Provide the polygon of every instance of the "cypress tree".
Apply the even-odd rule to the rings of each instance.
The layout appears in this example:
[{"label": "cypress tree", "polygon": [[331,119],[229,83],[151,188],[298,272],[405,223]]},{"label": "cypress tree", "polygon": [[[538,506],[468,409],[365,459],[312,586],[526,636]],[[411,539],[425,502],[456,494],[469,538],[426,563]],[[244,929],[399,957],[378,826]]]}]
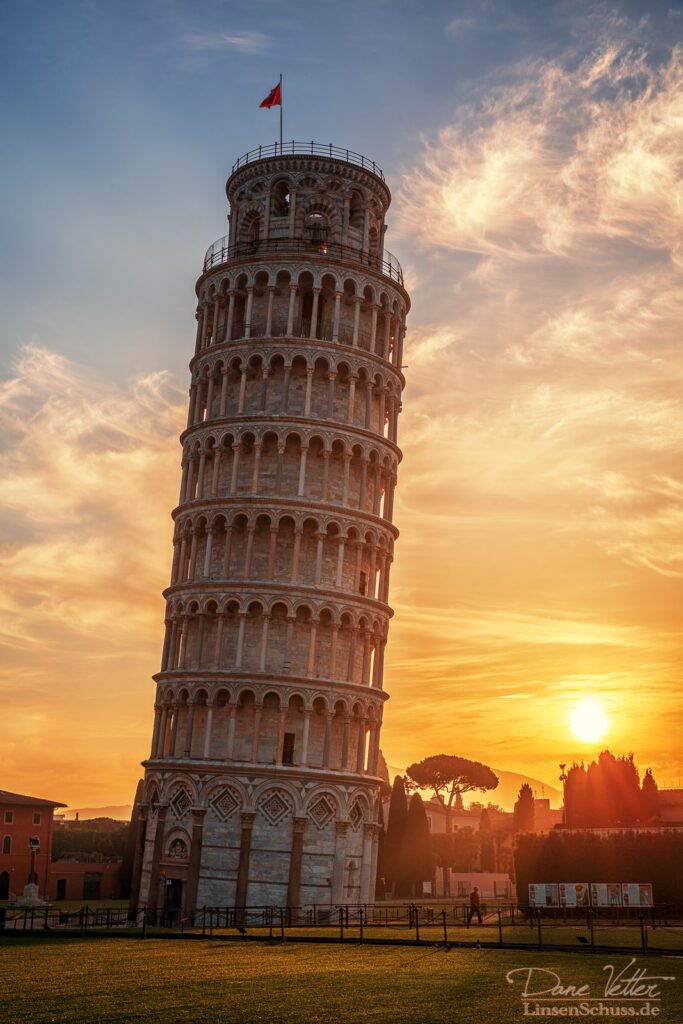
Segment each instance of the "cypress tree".
[{"label": "cypress tree", "polygon": [[535,823],[535,813],[533,792],[529,783],[524,783],[519,790],[518,798],[514,806],[514,815],[513,819],[515,832],[533,832]]},{"label": "cypress tree", "polygon": [[403,778],[397,775],[393,784],[389,808],[385,847],[385,875],[387,886],[394,890],[401,875],[408,807],[405,786]]},{"label": "cypress tree", "polygon": [[432,881],[434,872],[434,859],[427,816],[420,793],[414,793],[410,801],[405,832],[403,867],[403,877],[400,882],[406,890],[405,895],[422,896],[422,883]]}]

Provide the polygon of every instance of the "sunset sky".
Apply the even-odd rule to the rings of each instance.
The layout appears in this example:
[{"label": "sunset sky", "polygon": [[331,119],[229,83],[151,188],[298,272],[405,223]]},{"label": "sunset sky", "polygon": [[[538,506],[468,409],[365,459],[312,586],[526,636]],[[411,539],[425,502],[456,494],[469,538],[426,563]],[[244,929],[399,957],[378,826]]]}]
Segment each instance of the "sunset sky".
[{"label": "sunset sky", "polygon": [[[400,766],[433,753],[456,753],[557,784],[558,763],[589,757],[605,745],[653,769],[660,786],[678,786],[683,772],[681,696],[683,611],[683,184],[683,3],[624,3],[364,0],[299,2],[30,2],[4,7],[0,71],[3,82],[0,419],[2,453],[0,786],[83,806],[130,803],[150,743],[154,686],[163,632],[162,590],[171,574],[171,518],[179,487],[179,430],[185,425],[189,360],[194,344],[194,284],[207,246],[226,231],[225,179],[239,154],[277,137],[278,113],[257,106],[284,73],[286,137],[348,146],[379,162],[393,191],[386,245],[402,261],[411,298],[400,442],[404,452],[394,515],[401,534],[392,575],[393,620],[385,670],[387,705],[381,745],[389,763]],[[599,702],[610,723],[601,743],[582,743],[571,732],[568,716],[584,698]]]}]

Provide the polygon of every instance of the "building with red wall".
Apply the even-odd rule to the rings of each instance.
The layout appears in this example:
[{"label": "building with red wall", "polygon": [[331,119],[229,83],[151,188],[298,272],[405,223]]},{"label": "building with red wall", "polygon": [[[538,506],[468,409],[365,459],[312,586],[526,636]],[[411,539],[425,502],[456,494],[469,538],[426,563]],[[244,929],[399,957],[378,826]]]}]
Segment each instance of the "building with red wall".
[{"label": "building with red wall", "polygon": [[[62,803],[0,790],[0,900],[17,900],[21,898],[25,885],[31,881],[38,885],[40,898],[46,898],[49,890],[50,863],[51,857],[54,808],[67,806]],[[38,844],[34,858],[34,875],[30,878],[32,857],[30,841],[37,839]]]}]

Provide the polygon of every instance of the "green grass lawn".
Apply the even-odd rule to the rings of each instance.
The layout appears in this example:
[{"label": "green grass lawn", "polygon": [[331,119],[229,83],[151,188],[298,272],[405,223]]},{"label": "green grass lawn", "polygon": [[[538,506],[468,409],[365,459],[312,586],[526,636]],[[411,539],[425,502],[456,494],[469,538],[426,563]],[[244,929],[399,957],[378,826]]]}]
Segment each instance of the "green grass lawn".
[{"label": "green grass lawn", "polygon": [[[519,993],[504,977],[511,968],[538,966],[557,972],[565,983],[589,984],[596,995],[604,991],[604,964],[626,965],[629,958],[597,954],[480,950],[445,950],[432,948],[338,946],[146,939],[0,939],[0,1020],[5,1024],[56,1024],[132,1022],[139,1024],[187,1022],[193,1024],[343,1024],[365,1021],[374,1024],[507,1024],[524,1020]],[[658,1020],[672,1024],[683,1022],[683,959],[639,957],[636,964],[654,975],[680,975],[678,982],[664,984]]]}]

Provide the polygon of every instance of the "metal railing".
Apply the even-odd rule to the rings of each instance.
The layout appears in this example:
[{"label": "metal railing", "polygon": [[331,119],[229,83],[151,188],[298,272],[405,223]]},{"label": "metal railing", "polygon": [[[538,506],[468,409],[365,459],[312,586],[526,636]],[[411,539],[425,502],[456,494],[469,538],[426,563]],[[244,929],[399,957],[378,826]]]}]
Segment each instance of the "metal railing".
[{"label": "metal railing", "polygon": [[256,148],[243,155],[233,164],[232,173],[243,167],[262,159],[279,156],[300,155],[319,156],[343,161],[358,166],[370,172],[385,183],[385,178],[383,172],[375,162],[354,151],[330,144],[322,144],[314,142],[297,142],[293,140],[289,142],[276,143]]},{"label": "metal railing", "polygon": [[223,236],[212,244],[206,252],[203,268],[204,272],[233,260],[275,254],[286,256],[320,256],[347,261],[367,268],[388,277],[403,287],[403,273],[399,261],[388,251],[384,249],[383,258],[353,246],[332,242],[322,242],[301,238],[286,239],[280,238],[269,238],[229,245],[228,236]]}]

